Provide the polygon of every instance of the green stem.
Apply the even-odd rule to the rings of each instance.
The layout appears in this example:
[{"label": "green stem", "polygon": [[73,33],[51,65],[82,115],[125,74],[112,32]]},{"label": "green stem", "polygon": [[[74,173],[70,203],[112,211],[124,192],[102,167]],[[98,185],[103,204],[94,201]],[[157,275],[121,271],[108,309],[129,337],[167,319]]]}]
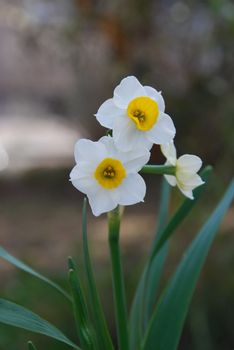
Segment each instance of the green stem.
[{"label": "green stem", "polygon": [[108,213],[109,237],[109,245],[111,258],[112,268],[112,274],[114,293],[115,314],[117,326],[118,340],[120,350],[128,350],[129,348],[127,317],[125,293],[124,283],[119,244],[120,217],[120,209],[118,206],[117,208]]},{"label": "green stem", "polygon": [[174,175],[175,175],[175,166],[169,165],[146,165],[141,169],[140,173],[157,174]]},{"label": "green stem", "polygon": [[83,244],[84,258],[84,263],[87,277],[88,285],[88,289],[90,297],[89,299],[90,301],[94,318],[96,321],[95,326],[97,330],[98,341],[100,345],[100,349],[105,350],[112,350],[114,349],[107,325],[105,317],[99,295],[96,285],[92,264],[90,256],[87,235],[87,200],[85,197],[84,200],[82,218]]}]

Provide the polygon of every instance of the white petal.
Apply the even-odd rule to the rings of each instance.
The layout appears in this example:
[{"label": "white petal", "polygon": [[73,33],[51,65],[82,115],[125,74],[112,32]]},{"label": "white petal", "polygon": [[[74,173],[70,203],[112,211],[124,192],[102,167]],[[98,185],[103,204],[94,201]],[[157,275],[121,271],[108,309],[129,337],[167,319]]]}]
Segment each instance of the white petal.
[{"label": "white petal", "polygon": [[124,166],[127,172],[127,174],[140,171],[145,164],[148,163],[150,157],[150,153],[148,149],[143,147],[141,148],[135,148],[135,150],[134,151],[126,152],[122,152],[122,153],[119,157],[123,163]]},{"label": "white petal", "polygon": [[184,190],[180,188],[180,191],[187,197],[192,200],[194,199],[194,198],[192,190]]},{"label": "white petal", "polygon": [[165,103],[163,98],[161,94],[161,92],[159,92],[155,89],[149,86],[144,86],[146,92],[148,97],[149,97],[156,101],[158,105],[159,110],[162,112],[166,111],[165,110]]},{"label": "white petal", "polygon": [[81,179],[77,179],[71,180],[71,181],[74,187],[80,191],[81,192],[87,195],[91,195],[89,194],[95,195],[99,188],[97,183],[96,183],[89,178],[79,178]]},{"label": "white petal", "polygon": [[134,125],[130,119],[126,117],[124,120],[116,120],[113,130],[113,137],[116,147],[122,151],[128,151],[132,149],[136,143],[137,139],[137,133],[136,129]]},{"label": "white petal", "polygon": [[177,183],[176,178],[175,176],[171,175],[164,175],[165,178],[170,185],[174,187],[174,185],[175,187]]},{"label": "white petal", "polygon": [[133,76],[129,76],[129,77],[124,78],[120,83],[115,89],[113,98],[114,102],[118,107],[123,108],[127,108],[128,105],[131,100],[138,96],[145,96],[147,95],[144,88],[137,79]]},{"label": "white petal", "polygon": [[172,120],[169,115],[162,113],[159,116],[157,121],[155,125],[152,129],[147,132],[147,136],[150,141],[159,145],[167,143],[173,140],[176,131]]},{"label": "white petal", "polygon": [[8,155],[4,148],[0,145],[0,170],[2,170],[6,168],[8,164],[9,160]]},{"label": "white petal", "polygon": [[97,182],[92,175],[89,168],[88,167],[89,165],[84,166],[84,163],[79,164],[75,166],[72,170],[70,174],[70,179],[74,187],[78,189],[80,191],[86,194],[92,193],[94,194],[98,191],[100,187]]},{"label": "white petal", "polygon": [[109,157],[117,159],[119,158],[119,150],[117,149],[113,139],[114,138],[109,135],[108,136],[104,136],[98,141],[104,144],[108,153],[108,157]]},{"label": "white petal", "polygon": [[112,129],[114,124],[115,118],[117,118],[123,116],[125,113],[125,111],[115,105],[112,98],[107,100],[100,106],[100,107],[95,115],[100,124],[105,127],[108,128]]},{"label": "white petal", "polygon": [[134,172],[138,172],[148,161],[150,157],[150,153],[148,149],[143,147],[140,148],[135,146],[133,151],[124,152],[119,150],[116,146],[111,136],[103,136],[99,141],[103,143],[106,147],[109,153],[109,156],[115,159],[117,159],[121,161],[128,174]]},{"label": "white petal", "polygon": [[70,179],[76,179],[82,177],[91,176],[94,168],[93,166],[91,169],[90,164],[91,163],[82,161],[75,165],[70,174]]},{"label": "white petal", "polygon": [[177,181],[181,188],[185,190],[192,190],[199,186],[203,184],[204,182],[198,174],[192,174],[189,175],[185,173],[176,173]]},{"label": "white petal", "polygon": [[114,209],[117,205],[117,203],[115,202],[110,194],[111,191],[99,188],[101,189],[94,195],[88,195],[89,202],[93,213],[96,216],[98,216],[103,213],[108,212]]},{"label": "white petal", "polygon": [[119,195],[119,204],[122,205],[131,205],[140,202],[144,201],[144,199],[146,191],[146,186],[144,181],[142,177],[138,174],[130,174],[128,177],[123,180],[122,184],[118,187]]},{"label": "white petal", "polygon": [[169,162],[173,165],[177,164],[176,163],[176,160],[177,154],[175,146],[173,141],[170,142],[165,144],[160,145],[162,146],[160,147],[163,154]]},{"label": "white petal", "polygon": [[148,140],[146,133],[140,131],[136,128],[134,123],[130,119],[126,117],[126,119],[120,121],[120,120],[116,121],[113,130],[113,138],[117,148],[123,152],[127,152],[135,149],[140,147],[150,149],[152,146],[152,142]]},{"label": "white petal", "polygon": [[202,165],[202,160],[198,157],[199,156],[186,154],[178,158],[177,163],[177,165],[178,171],[188,173],[196,173],[200,169]]},{"label": "white petal", "polygon": [[95,142],[91,141],[87,139],[82,139],[78,140],[75,146],[75,150],[74,155],[75,153],[75,159],[77,163],[81,161],[88,161],[92,162],[96,164],[102,160],[103,158],[107,157],[107,152],[105,146],[101,143],[99,141]]}]

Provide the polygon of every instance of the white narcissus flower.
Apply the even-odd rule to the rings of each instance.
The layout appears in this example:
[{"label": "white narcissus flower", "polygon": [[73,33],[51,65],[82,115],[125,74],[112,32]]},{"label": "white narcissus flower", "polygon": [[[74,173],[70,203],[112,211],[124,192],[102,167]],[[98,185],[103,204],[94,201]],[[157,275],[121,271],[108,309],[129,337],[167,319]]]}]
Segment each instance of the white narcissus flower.
[{"label": "white narcissus flower", "polygon": [[111,211],[118,205],[131,205],[143,201],[146,190],[146,186],[142,177],[137,172],[149,161],[150,153],[147,149],[139,148],[129,152],[122,152],[116,148],[112,137],[108,136],[104,136],[99,141],[95,142],[86,139],[82,139],[77,142],[75,146],[75,159],[77,164],[70,173],[70,179],[73,185],[79,190],[87,195],[93,214],[97,216],[103,213]]},{"label": "white narcissus flower", "polygon": [[149,148],[151,148],[154,143],[160,145],[171,141],[175,135],[175,128],[172,119],[165,112],[165,104],[162,96],[160,92],[153,88],[148,86],[142,86],[138,80],[133,76],[130,76],[123,79],[117,87],[115,88],[113,97],[105,101],[100,107],[96,115],[95,116],[102,126],[113,130],[113,138],[117,147],[123,151],[129,151],[140,145]]},{"label": "white narcissus flower", "polygon": [[5,169],[7,167],[9,160],[8,155],[7,153],[3,147],[3,146],[0,145],[0,171]]},{"label": "white narcissus flower", "polygon": [[171,175],[164,175],[166,179],[171,186],[177,186],[185,196],[191,199],[194,199],[192,191],[197,187],[203,184],[205,182],[201,178],[197,173],[202,165],[202,160],[198,156],[194,155],[186,154],[181,156],[177,159],[176,149],[173,142],[161,145],[161,150],[165,157],[167,158],[166,165],[172,165],[176,167],[175,172],[175,176]]}]

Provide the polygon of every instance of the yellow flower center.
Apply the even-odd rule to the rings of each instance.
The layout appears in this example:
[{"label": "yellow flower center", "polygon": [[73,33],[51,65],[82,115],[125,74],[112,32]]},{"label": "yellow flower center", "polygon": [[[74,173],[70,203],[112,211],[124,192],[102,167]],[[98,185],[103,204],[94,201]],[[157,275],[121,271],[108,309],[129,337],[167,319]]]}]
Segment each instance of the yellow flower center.
[{"label": "yellow flower center", "polygon": [[158,104],[152,99],[148,97],[138,97],[134,99],[128,104],[127,113],[129,118],[132,119],[136,126],[138,130],[143,131],[147,131],[151,129],[155,124],[157,121],[159,113]]},{"label": "yellow flower center", "polygon": [[120,161],[112,158],[105,158],[97,167],[95,171],[94,175],[99,184],[106,189],[112,189],[118,187],[126,176],[126,172],[124,167]]}]

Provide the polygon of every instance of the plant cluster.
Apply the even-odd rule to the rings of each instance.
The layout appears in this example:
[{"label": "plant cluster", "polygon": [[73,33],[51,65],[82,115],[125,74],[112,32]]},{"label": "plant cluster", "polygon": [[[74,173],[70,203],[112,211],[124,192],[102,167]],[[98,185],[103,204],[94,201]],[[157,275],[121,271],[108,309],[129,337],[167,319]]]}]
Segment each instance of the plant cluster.
[{"label": "plant cluster", "polygon": [[[108,236],[112,274],[114,302],[114,311],[118,344],[114,343],[108,327],[96,284],[89,249],[87,233],[87,201],[85,196],[82,217],[82,238],[85,275],[85,281],[81,278],[79,268],[70,256],[68,260],[68,277],[70,293],[10,254],[0,246],[0,257],[22,270],[48,284],[63,295],[72,305],[79,342],[72,341],[53,325],[31,311],[8,300],[0,299],[0,322],[6,324],[49,336],[77,350],[173,350],[177,349],[188,309],[197,280],[221,221],[233,200],[234,194],[234,180],[229,186],[220,202],[191,243],[162,292],[159,294],[159,284],[169,249],[169,242],[172,235],[192,209],[206,186],[212,169],[208,166],[198,173],[203,163],[198,156],[186,154],[178,157],[173,141],[175,134],[175,128],[172,119],[165,112],[165,104],[161,93],[151,87],[141,85],[135,77],[126,77],[115,89],[113,96],[102,104],[96,115],[97,120],[108,129],[107,135],[95,142],[85,139],[79,140],[75,147],[75,159],[77,163],[71,172],[70,179],[73,185],[87,196],[94,216],[108,212]],[[136,289],[129,316],[126,305],[125,290],[119,241],[120,226],[123,206],[132,205],[145,200],[146,186],[142,173],[159,174],[163,175],[157,232]],[[168,212],[170,198],[170,185],[178,187],[186,198],[170,218]],[[166,161],[164,165],[148,165],[152,144],[159,144]],[[30,340],[27,350],[36,350],[36,346]]]}]

